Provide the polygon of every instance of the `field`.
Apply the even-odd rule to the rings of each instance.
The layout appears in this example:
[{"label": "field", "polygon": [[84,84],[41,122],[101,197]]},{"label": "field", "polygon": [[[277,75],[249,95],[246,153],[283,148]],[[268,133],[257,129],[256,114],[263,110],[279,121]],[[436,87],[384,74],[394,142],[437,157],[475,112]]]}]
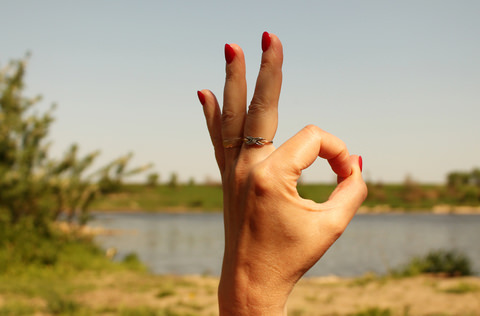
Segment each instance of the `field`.
[{"label": "field", "polygon": [[[100,211],[199,211],[206,212],[222,210],[222,191],[220,185],[166,185],[148,186],[140,184],[127,184],[117,191],[109,193],[101,197],[92,205],[92,209]],[[362,212],[415,211],[421,211],[454,212],[458,211],[469,212],[479,212],[480,200],[480,188],[474,187],[469,187],[457,189],[448,188],[442,185],[427,184],[421,185],[391,184],[369,184],[369,194],[362,208]],[[298,192],[302,197],[319,202],[325,201],[336,186],[332,184],[303,184],[298,186]]]}]

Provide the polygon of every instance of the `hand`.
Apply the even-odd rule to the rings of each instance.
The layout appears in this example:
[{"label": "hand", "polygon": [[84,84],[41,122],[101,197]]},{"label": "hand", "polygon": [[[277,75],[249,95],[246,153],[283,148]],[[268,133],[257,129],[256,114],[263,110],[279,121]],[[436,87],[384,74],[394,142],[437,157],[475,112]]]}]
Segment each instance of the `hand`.
[{"label": "hand", "polygon": [[[368,191],[361,175],[361,157],[349,155],[347,148],[341,140],[313,125],[307,126],[277,149],[272,144],[250,145],[241,142],[245,136],[262,137],[267,140],[273,140],[276,132],[278,119],[278,103],[281,87],[283,54],[281,42],[276,36],[265,32],[262,38],[262,61],[253,98],[246,113],[246,87],[244,55],[240,47],[234,44],[225,46],[226,68],[226,79],[222,112],[213,93],[208,90],[199,91],[198,96],[204,107],[204,112],[222,179],[224,203],[225,251],[219,289],[220,315],[284,315],[286,301],[295,284],[307,270],[315,264],[342,233],[365,198]],[[319,204],[299,197],[296,186],[301,171],[311,165],[318,156],[327,160],[338,177],[338,185],[327,201]],[[233,147],[224,148],[224,140]]]}]

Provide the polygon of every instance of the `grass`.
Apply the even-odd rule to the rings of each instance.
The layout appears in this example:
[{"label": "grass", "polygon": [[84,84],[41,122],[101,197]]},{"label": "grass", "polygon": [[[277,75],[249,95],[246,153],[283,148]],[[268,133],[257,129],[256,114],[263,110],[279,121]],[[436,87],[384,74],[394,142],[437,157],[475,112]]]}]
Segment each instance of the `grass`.
[{"label": "grass", "polygon": [[191,298],[197,296],[208,295],[215,298],[217,281],[201,286],[185,278],[169,276],[154,276],[148,273],[145,267],[135,254],[127,255],[122,262],[112,262],[101,249],[96,246],[89,237],[59,231],[54,228],[42,230],[37,229],[28,221],[13,225],[0,222],[0,315],[67,315],[71,316],[102,315],[144,315],[175,316],[196,315],[200,311],[212,305],[212,301],[203,302]]},{"label": "grass", "polygon": [[474,284],[465,282],[460,282],[455,285],[450,287],[448,287],[442,290],[443,292],[451,294],[459,294],[474,293],[480,291],[480,287]]},{"label": "grass", "polygon": [[372,307],[364,309],[363,309],[359,311],[352,314],[347,315],[349,316],[391,316],[392,314],[391,310],[387,308],[385,309],[377,307]]},{"label": "grass", "polygon": [[[108,194],[93,203],[92,209],[103,211],[119,211],[123,210],[134,211],[168,211],[175,210],[220,211],[222,207],[222,192],[221,185],[181,185],[172,186],[166,185],[148,186],[140,184],[127,184],[118,192]],[[369,207],[384,205],[391,209],[399,209],[407,211],[424,210],[430,210],[437,205],[445,205],[456,206],[461,205],[480,206],[480,188],[474,187],[469,189],[479,196],[475,199],[471,198],[464,200],[462,188],[452,191],[442,185],[426,184],[409,186],[404,184],[369,184],[369,195],[363,205]],[[300,184],[297,189],[300,195],[304,198],[319,202],[326,201],[335,188],[335,184]]]},{"label": "grass", "polygon": [[181,185],[173,187],[165,185],[161,185],[154,187],[149,187],[142,185],[126,185],[122,191],[110,194],[100,199],[93,204],[92,208],[96,210],[132,210],[153,211],[179,209],[210,211],[218,211],[222,209],[223,204],[222,191],[221,186],[213,186]]}]

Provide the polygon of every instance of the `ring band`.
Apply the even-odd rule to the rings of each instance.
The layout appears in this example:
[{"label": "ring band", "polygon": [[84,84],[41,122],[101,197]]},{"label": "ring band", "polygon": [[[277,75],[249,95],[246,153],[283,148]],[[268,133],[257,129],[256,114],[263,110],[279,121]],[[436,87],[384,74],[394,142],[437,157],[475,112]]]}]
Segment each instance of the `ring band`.
[{"label": "ring band", "polygon": [[257,137],[247,136],[243,138],[239,138],[227,139],[223,140],[223,144],[224,148],[230,148],[239,147],[243,144],[251,146],[263,146],[266,144],[272,144],[274,140],[268,140],[262,137]]},{"label": "ring band", "polygon": [[232,139],[227,139],[223,140],[223,144],[224,148],[229,148],[240,147],[243,143],[243,139],[241,138],[236,138]]},{"label": "ring band", "polygon": [[255,137],[247,136],[244,138],[244,142],[246,145],[250,145],[263,146],[266,144],[272,144],[273,142],[273,140],[266,140],[265,138],[261,137]]}]

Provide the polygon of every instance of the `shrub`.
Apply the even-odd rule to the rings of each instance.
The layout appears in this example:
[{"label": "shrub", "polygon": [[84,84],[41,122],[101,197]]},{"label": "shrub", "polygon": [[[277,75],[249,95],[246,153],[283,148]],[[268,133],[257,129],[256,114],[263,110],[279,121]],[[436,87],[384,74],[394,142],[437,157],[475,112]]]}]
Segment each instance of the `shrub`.
[{"label": "shrub", "polygon": [[465,254],[455,250],[435,250],[430,252],[425,257],[415,257],[403,268],[394,272],[395,275],[404,276],[412,276],[425,273],[440,274],[450,277],[457,276],[463,276],[472,275],[473,273],[471,266],[471,261]]},{"label": "shrub", "polygon": [[53,119],[53,107],[41,115],[33,108],[41,101],[41,97],[29,98],[22,95],[25,88],[24,80],[26,60],[15,61],[0,69],[0,212],[4,218],[14,224],[27,216],[35,219],[35,227],[41,228],[64,213],[68,221],[78,220],[83,225],[89,218],[88,210],[92,202],[99,194],[118,189],[125,178],[142,172],[151,167],[148,165],[127,170],[127,166],[132,157],[132,153],[120,157],[92,172],[91,168],[100,152],[93,152],[81,157],[78,146],[73,143],[60,160],[49,158],[48,133]]}]

